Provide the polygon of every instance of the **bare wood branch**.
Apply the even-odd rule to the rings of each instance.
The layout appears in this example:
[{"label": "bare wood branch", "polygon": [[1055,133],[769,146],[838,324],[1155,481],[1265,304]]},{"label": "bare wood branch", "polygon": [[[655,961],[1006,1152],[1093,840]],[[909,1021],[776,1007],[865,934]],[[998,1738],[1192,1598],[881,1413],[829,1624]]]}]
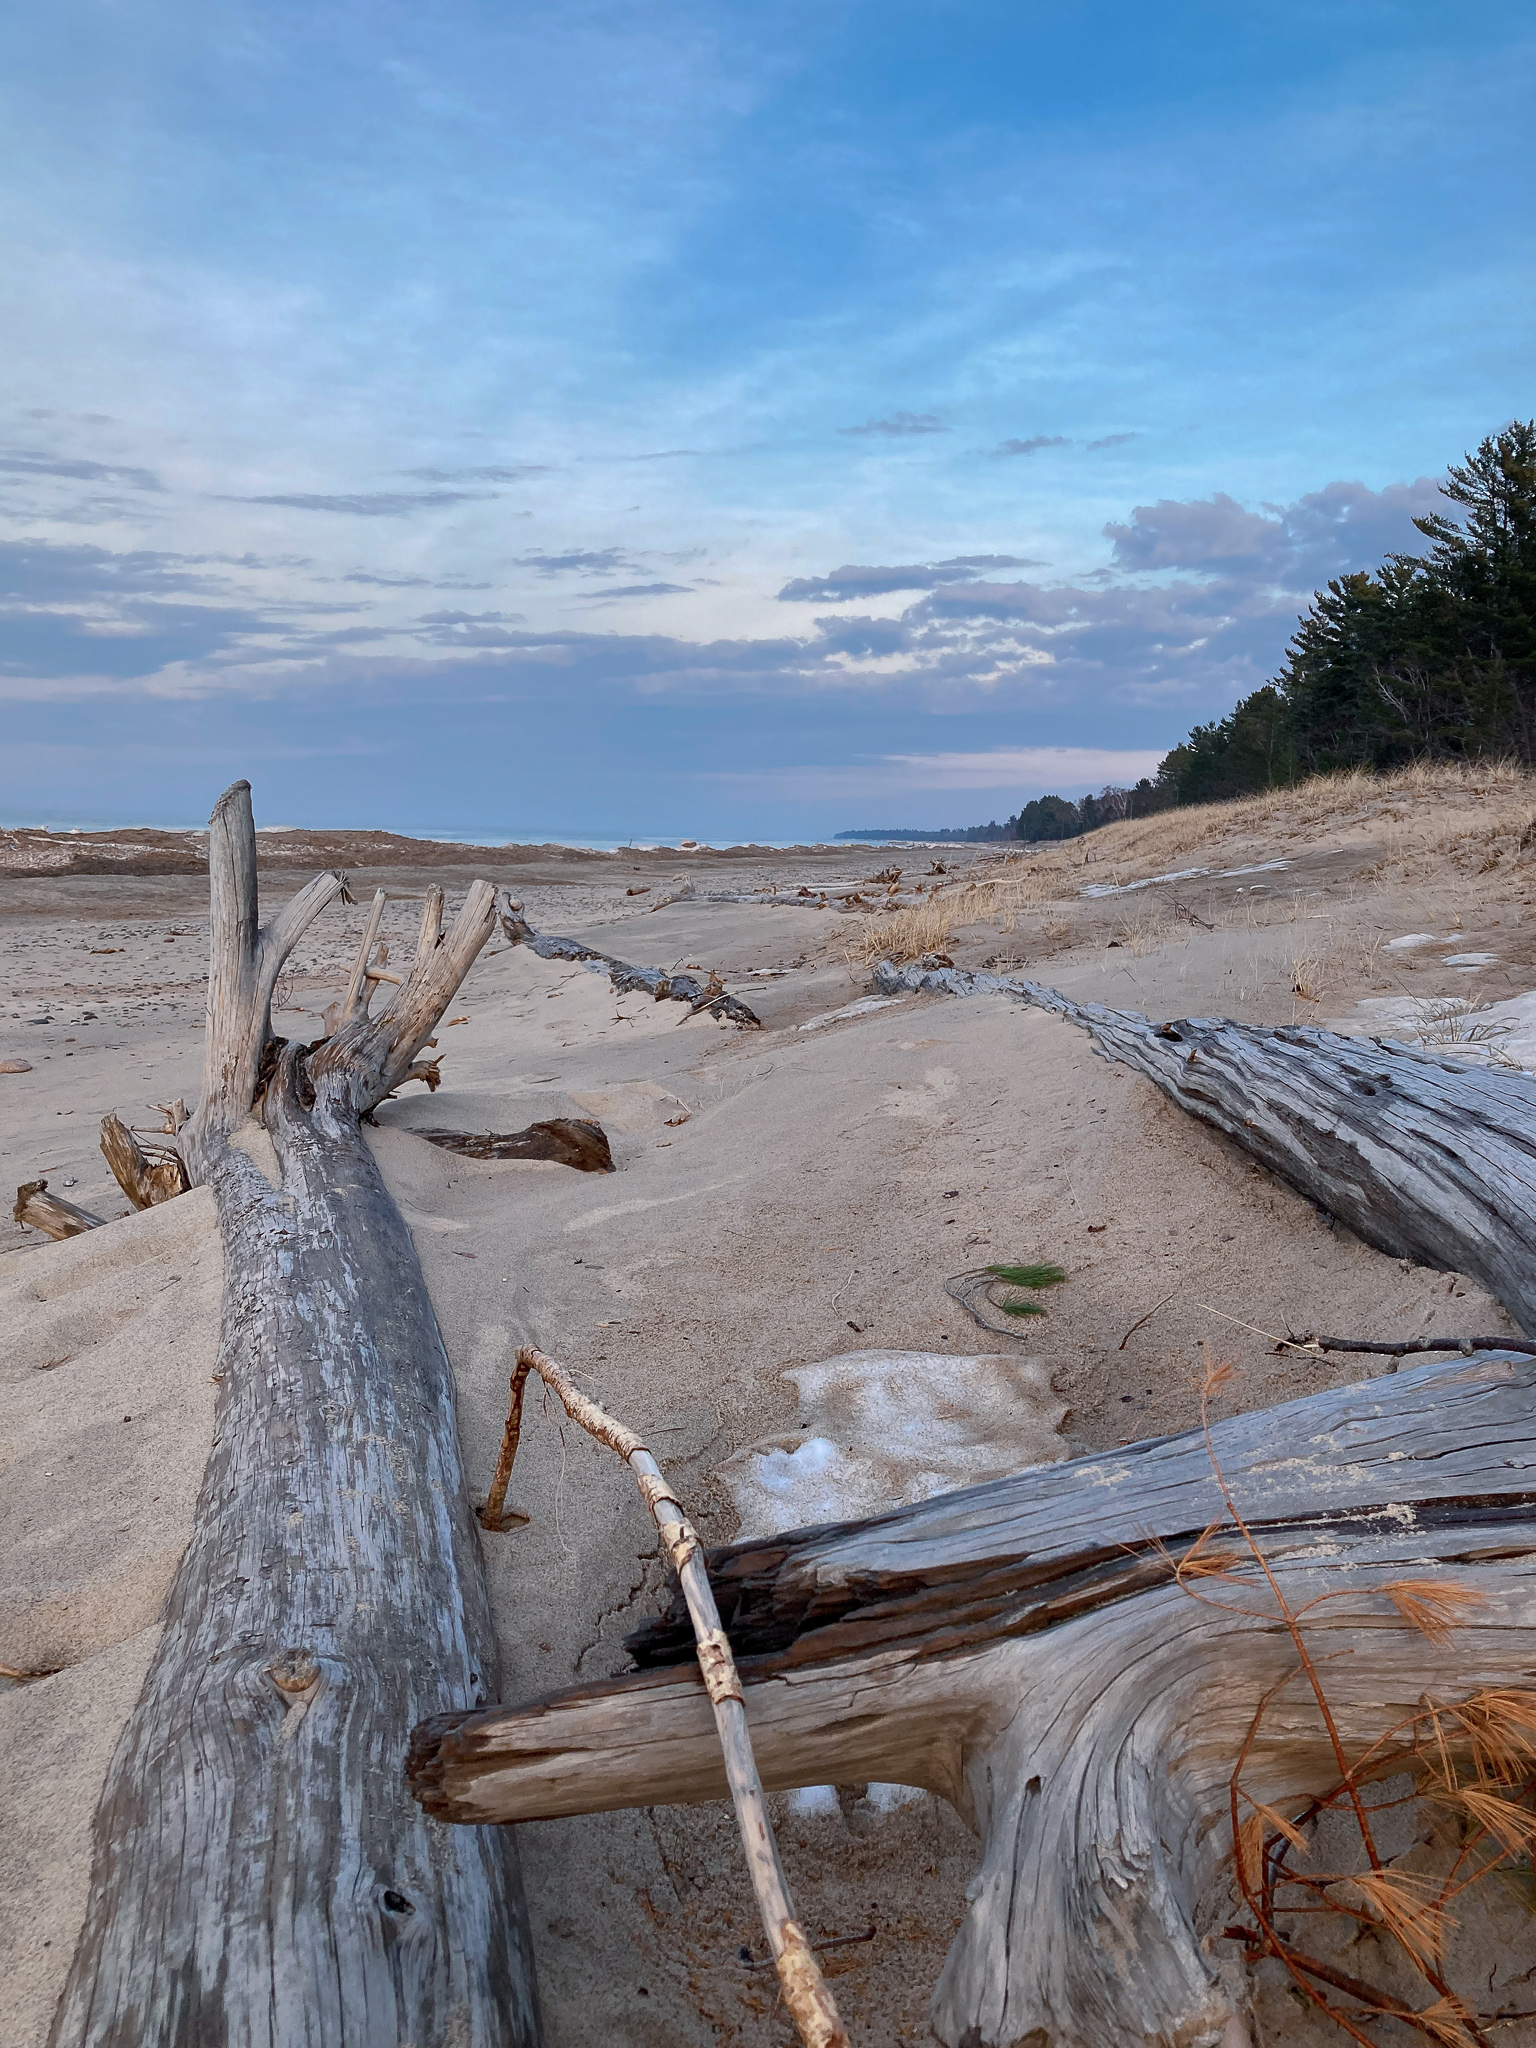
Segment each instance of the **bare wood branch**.
[{"label": "bare wood branch", "polygon": [[186,1167],[179,1153],[167,1146],[159,1158],[151,1159],[126,1125],[112,1112],[101,1121],[100,1148],[117,1182],[135,1209],[142,1210],[185,1193],[190,1185]]},{"label": "bare wood branch", "polygon": [[617,993],[644,992],[659,1000],[671,1000],[688,1004],[693,1015],[707,1009],[717,1018],[760,1029],[761,1021],[745,1002],[726,992],[716,974],[705,984],[686,972],[673,973],[657,968],[635,967],[573,939],[538,934],[522,915],[522,907],[503,890],[498,892],[501,926],[512,945],[525,944],[541,958],[575,960],[605,967]]},{"label": "bare wood branch", "polygon": [[691,1622],[697,1666],[710,1705],[723,1766],[758,1907],[788,2008],[806,2048],[848,2048],[848,2039],[790,1898],[748,1733],[741,1684],[703,1562],[700,1543],[654,1457],[641,1439],[575,1386],[565,1369],[530,1345],[518,1351],[503,1451],[488,1510],[494,1505],[498,1518],[518,1440],[524,1389],[529,1372],[535,1370],[560,1399],[568,1415],[629,1464],[676,1571]]},{"label": "bare wood branch", "polygon": [[35,1229],[54,1240],[60,1240],[104,1225],[106,1220],[48,1192],[47,1179],[42,1178],[19,1186],[13,1212],[14,1220],[23,1227]]},{"label": "bare wood branch", "polygon": [[338,872],[315,878],[295,895],[267,930],[258,923],[256,842],[248,782],[239,781],[222,795],[210,819],[210,973],[202,1098],[182,1137],[182,1152],[194,1182],[206,1177],[211,1160],[251,1109],[264,1051],[269,1040],[272,991],[289,952],[323,909],[345,893],[345,879]]},{"label": "bare wood branch", "polygon": [[381,888],[376,891],[367,917],[354,964],[339,1007],[334,1016],[328,1010],[326,1020],[328,1030],[333,1033],[344,1025],[354,1021],[367,1010],[367,977],[389,893]]}]

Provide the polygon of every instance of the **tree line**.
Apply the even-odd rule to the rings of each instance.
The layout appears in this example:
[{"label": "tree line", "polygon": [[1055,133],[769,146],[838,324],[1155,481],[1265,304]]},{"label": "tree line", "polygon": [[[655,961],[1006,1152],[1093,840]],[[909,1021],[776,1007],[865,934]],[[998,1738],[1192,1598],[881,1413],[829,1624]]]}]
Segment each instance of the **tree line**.
[{"label": "tree line", "polygon": [[1451,469],[1441,492],[1458,511],[1415,517],[1414,524],[1431,544],[1423,554],[1392,553],[1377,570],[1332,579],[1301,618],[1278,674],[1218,720],[1198,726],[1162,760],[1155,777],[1073,803],[1055,794],[1036,799],[1009,821],[1018,838],[1035,841],[1074,837],[1112,819],[1247,795],[1329,771],[1360,768],[1384,771],[1418,760],[1516,759],[1529,768],[1536,762],[1536,425],[1514,421]]}]

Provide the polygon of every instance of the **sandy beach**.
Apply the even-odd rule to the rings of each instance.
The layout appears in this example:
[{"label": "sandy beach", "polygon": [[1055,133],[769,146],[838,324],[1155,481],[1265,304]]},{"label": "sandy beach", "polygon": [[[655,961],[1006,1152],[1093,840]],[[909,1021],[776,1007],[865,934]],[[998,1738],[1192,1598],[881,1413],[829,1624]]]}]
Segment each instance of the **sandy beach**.
[{"label": "sandy beach", "polygon": [[[344,835],[275,835],[264,844],[264,908],[321,865],[346,865],[357,901],[314,927],[280,983],[277,1032],[312,1040],[350,962],[373,888],[440,880],[452,906],[476,872],[514,890],[530,922],[638,964],[714,972],[762,1018],[755,1032],[612,987],[606,974],[493,940],[444,1021],[442,1089],[411,1088],[379,1110],[373,1149],[414,1236],[456,1375],[470,1485],[484,1493],[499,1444],[513,1350],[530,1340],[569,1364],[654,1446],[707,1539],[730,1541],[739,1522],[721,1467],[805,1420],[789,1372],[865,1350],[1033,1360],[1014,1417],[1042,1459],[1190,1428],[1208,1354],[1240,1366],[1227,1405],[1252,1408],[1364,1376],[1357,1366],[1277,1351],[1276,1335],[1515,1329],[1471,1281],[1383,1256],[1353,1238],[1060,1021],[1001,997],[914,996],[863,1006],[881,933],[926,933],[957,964],[1015,968],[1077,997],[1147,1012],[1378,1031],[1535,1066],[1523,1000],[1536,986],[1530,786],[1493,773],[1355,785],[1122,825],[1054,849],[827,849],[602,855],[535,849],[476,852]],[[110,1223],[59,1245],[0,1223],[0,1665],[29,1677],[0,1689],[1,2037],[9,2048],[43,2043],[84,1911],[92,1807],[153,1648],[159,1603],[186,1538],[213,1427],[221,1250],[206,1192],[131,1216],[96,1147],[103,1114],[154,1127],[153,1105],[197,1096],[207,956],[206,880],[194,846],[144,834],[131,851],[45,860],[11,834],[0,848],[0,1061],[0,1159],[7,1189],[38,1179]],[[519,1830],[549,2042],[760,2046],[790,2039],[724,1804],[547,1822]],[[927,2040],[927,1998],[964,1907],[976,1843],[941,1800],[845,1792],[832,1800],[774,1798],[790,1884],[826,1963],[856,2041]],[[627,1668],[621,1639],[669,1596],[653,1533],[619,1464],[534,1401],[512,1490],[528,1526],[485,1539],[508,1702]],[[612,1177],[539,1162],[477,1163],[422,1142],[421,1128],[506,1132],[553,1115],[597,1118],[613,1145]],[[1019,1338],[985,1335],[943,1288],[960,1271],[1000,1260],[1056,1261],[1069,1276]],[[1329,2039],[1268,1982],[1257,2011],[1265,2042]],[[1523,1910],[1495,1930],[1503,1982],[1536,1962]],[[704,900],[767,885],[829,897],[825,907]],[[888,865],[926,884],[917,909],[882,912]],[[384,935],[402,944],[416,913],[398,904]],[[681,872],[695,893],[652,908]]]}]

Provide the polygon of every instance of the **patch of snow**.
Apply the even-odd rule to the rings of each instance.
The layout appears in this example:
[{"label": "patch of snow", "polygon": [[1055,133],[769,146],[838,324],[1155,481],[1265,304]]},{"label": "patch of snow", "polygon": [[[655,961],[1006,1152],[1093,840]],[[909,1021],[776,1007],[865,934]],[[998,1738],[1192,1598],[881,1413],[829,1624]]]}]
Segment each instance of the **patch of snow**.
[{"label": "patch of snow", "polygon": [[840,1814],[840,1804],[835,1786],[830,1785],[814,1785],[792,1789],[786,1797],[790,1813],[800,1817],[828,1817]]},{"label": "patch of snow", "polygon": [[1386,942],[1385,950],[1403,950],[1437,942],[1437,935],[1430,933],[1414,933],[1400,936]]},{"label": "patch of snow", "polygon": [[1464,998],[1366,998],[1356,1006],[1372,1035],[1391,1037],[1470,1063],[1522,1068],[1536,1072],[1536,990],[1496,1003],[1481,1005]]},{"label": "patch of snow", "polygon": [[1081,892],[1083,896],[1091,898],[1112,897],[1134,892],[1161,883],[1181,881],[1210,873],[1207,867],[1195,867],[1187,870],[1165,873],[1123,885],[1103,884],[1088,885]]},{"label": "patch of snow", "polygon": [[1053,1393],[1045,1366],[1038,1359],[993,1354],[953,1355],[869,1349],[785,1372],[799,1393],[800,1431],[740,1450],[718,1470],[740,1516],[739,1542],[828,1521],[860,1518],[1064,1457],[1068,1449],[1059,1433],[1066,1405]]},{"label": "patch of snow", "polygon": [[872,997],[859,999],[837,1010],[819,1015],[797,1027],[801,1031],[811,1031],[839,1021],[859,1016],[897,1004],[904,999],[900,997]]},{"label": "patch of snow", "polygon": [[1488,952],[1473,951],[1444,957],[1443,964],[1451,966],[1461,971],[1469,971],[1497,964],[1497,956]]},{"label": "patch of snow", "polygon": [[[729,1458],[716,1475],[729,1491],[741,1522],[736,1541],[762,1539],[794,1528],[865,1517],[1067,1456],[1068,1448],[1060,1433],[1067,1407],[1053,1392],[1042,1360],[996,1354],[959,1355],[868,1349],[785,1372],[797,1389],[801,1430],[747,1448]],[[827,1817],[842,1812],[835,1786],[813,1784],[789,1793],[789,1809],[799,1817]],[[860,1804],[866,1812],[887,1813],[926,1796],[920,1788],[872,1782]]]},{"label": "patch of snow", "polygon": [[1287,869],[1291,863],[1286,859],[1275,859],[1269,861],[1236,867],[1232,869],[1219,871],[1220,877],[1224,878]]}]

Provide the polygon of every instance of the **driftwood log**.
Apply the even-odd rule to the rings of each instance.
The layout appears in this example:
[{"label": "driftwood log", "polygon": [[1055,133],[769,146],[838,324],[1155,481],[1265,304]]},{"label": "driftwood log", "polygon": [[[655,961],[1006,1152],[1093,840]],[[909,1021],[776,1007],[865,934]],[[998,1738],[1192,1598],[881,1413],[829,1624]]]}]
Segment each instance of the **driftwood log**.
[{"label": "driftwood log", "polygon": [[[1197,1432],[1019,1474],[862,1522],[805,1530],[709,1553],[709,1579],[739,1663],[754,1751],[767,1787],[878,1779],[924,1786],[952,1801],[986,1839],[970,1910],[934,1993],[935,2029],[954,2048],[1094,2048],[1132,2042],[1187,2048],[1224,2038],[1243,1996],[1234,1945],[1208,1940],[1200,1909],[1229,1856],[1228,1783],[1260,1698],[1295,1666],[1283,1629],[1197,1602],[1174,1581],[1170,1562],[1225,1512],[1204,1441]],[[1293,1605],[1330,1594],[1311,1626],[1344,1742],[1353,1750],[1414,1710],[1424,1693],[1455,1701],[1484,1685],[1527,1685],[1536,1650],[1536,1359],[1493,1357],[1424,1367],[1219,1423],[1213,1442],[1236,1499]],[[411,1782],[430,1813],[476,1824],[724,1796],[724,1777],[685,1622],[676,1612],[630,1640],[643,1670],[514,1708],[442,1715],[416,1733]],[[1288,1811],[1334,1778],[1333,1757],[1308,1694],[1292,1683],[1273,1701],[1243,1775],[1251,1794]],[[1379,1588],[1395,1579],[1445,1577],[1486,1595],[1486,1604],[1440,1648],[1407,1627]]]},{"label": "driftwood log", "polygon": [[37,1230],[52,1240],[61,1240],[102,1226],[107,1220],[49,1192],[46,1177],[18,1186],[12,1217],[20,1226]]},{"label": "driftwood log", "polygon": [[512,945],[525,945],[540,958],[573,960],[607,970],[617,993],[648,992],[656,1001],[669,1000],[687,1004],[692,1015],[707,1010],[717,1018],[760,1029],[761,1021],[745,1003],[726,992],[717,975],[712,975],[708,983],[700,983],[692,974],[631,965],[570,938],[537,933],[522,916],[522,906],[503,892],[500,899],[500,923]]},{"label": "driftwood log", "polygon": [[[1231,1852],[1229,1790],[1235,1763],[1271,1688],[1243,1773],[1248,1793],[1287,1812],[1334,1780],[1337,1766],[1312,1698],[1295,1683],[1295,1649],[1271,1612],[1241,1615],[1193,1599],[1172,1566],[1226,1510],[1204,1439],[1195,1433],[1022,1474],[863,1522],[806,1530],[711,1553],[708,1576],[739,1659],[755,1752],[768,1787],[880,1779],[927,1786],[972,1818],[986,1840],[970,1912],[934,1993],[935,2029],[954,2048],[1084,2048],[1127,2041],[1180,2048],[1241,2038],[1242,1971],[1201,1915]],[[1505,1352],[1458,1358],[1229,1420],[1214,1430],[1214,1452],[1292,1607],[1328,1595],[1310,1623],[1345,1746],[1358,1750],[1429,1697],[1455,1702],[1486,1686],[1528,1687],[1536,1656],[1536,1358]],[[882,988],[1006,993],[1086,1023],[1098,1041],[1381,1249],[1479,1278],[1529,1330],[1536,1321],[1536,1082],[1524,1075],[1471,1069],[1396,1045],[1198,1020],[1162,1026],[994,975],[884,966]],[[411,1778],[428,1811],[471,1824],[721,1795],[706,1701],[676,1612],[630,1639],[639,1671],[514,1709],[451,1713],[417,1732]],[[1440,1644],[1410,1630],[1382,1588],[1404,1578],[1463,1586],[1483,1602]]]},{"label": "driftwood log", "polygon": [[1085,1025],[1104,1054],[1144,1073],[1181,1107],[1219,1129],[1327,1213],[1381,1251],[1475,1279],[1497,1297],[1526,1333],[1536,1335],[1536,1077],[1521,1071],[1474,1067],[1384,1039],[1346,1037],[1309,1027],[1264,1028],[1205,1018],[1154,1024],[1140,1014],[1074,1002],[1040,983],[953,968],[896,967],[882,961],[874,977],[883,992],[1002,993]]},{"label": "driftwood log", "polygon": [[[338,874],[313,880],[268,927],[258,924],[255,837],[246,783],[222,797],[210,821],[211,963],[203,1096],[178,1145],[190,1179],[215,1194],[226,1263],[216,1432],[189,1544],[171,1585],[154,1660],[108,1771],[96,1818],[87,1918],[50,2038],[56,2048],[524,2048],[539,2038],[532,1963],[517,1865],[505,1832],[443,1830],[406,1796],[401,1774],[409,1729],[420,1717],[494,1696],[496,1654],[482,1563],[457,1443],[452,1376],[409,1233],[375,1168],[359,1119],[404,1077],[494,927],[494,890],[477,881],[445,935],[440,890],[427,891],[415,960],[379,1016],[368,1014],[372,981],[357,975],[331,1037],[315,1046],[275,1043],[269,1022],[273,983],[297,939],[344,887]],[[257,1097],[282,1178],[274,1188],[240,1142]]]},{"label": "driftwood log", "polygon": [[519,1132],[478,1134],[439,1129],[417,1129],[412,1133],[444,1149],[472,1159],[490,1161],[532,1160],[557,1162],[584,1171],[611,1172],[616,1170],[608,1139],[600,1123],[590,1119],[554,1118],[533,1123]]}]

